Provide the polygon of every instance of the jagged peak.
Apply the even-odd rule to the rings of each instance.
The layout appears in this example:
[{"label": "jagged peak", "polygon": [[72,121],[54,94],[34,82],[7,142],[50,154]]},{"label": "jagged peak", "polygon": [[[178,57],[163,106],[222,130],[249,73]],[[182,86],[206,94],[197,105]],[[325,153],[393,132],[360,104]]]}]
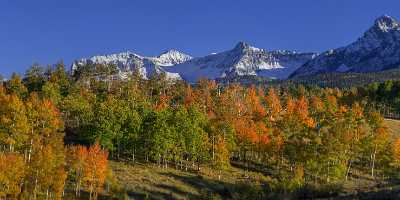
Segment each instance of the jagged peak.
[{"label": "jagged peak", "polygon": [[250,45],[245,42],[241,41],[237,43],[234,49],[241,49],[239,50],[243,49],[246,49],[250,47]]},{"label": "jagged peak", "polygon": [[164,51],[159,55],[169,54],[180,53],[181,53],[181,52],[175,49],[169,49]]},{"label": "jagged peak", "polygon": [[374,24],[374,28],[376,28],[382,31],[387,32],[391,30],[398,29],[400,28],[399,22],[393,17],[390,16],[385,14],[376,19]]},{"label": "jagged peak", "polygon": [[171,49],[167,50],[161,53],[158,57],[170,56],[177,55],[181,55],[186,57],[187,56],[191,57],[191,56],[187,54],[182,52],[175,49]]},{"label": "jagged peak", "polygon": [[131,56],[142,57],[144,57],[140,55],[136,53],[135,53],[132,51],[129,50],[127,51],[120,52],[118,53],[104,54],[92,56],[91,58],[102,57],[126,57]]},{"label": "jagged peak", "polygon": [[239,51],[249,50],[256,51],[261,51],[261,49],[254,47],[245,42],[241,41],[242,42],[237,43],[235,47],[234,46],[234,50]]},{"label": "jagged peak", "polygon": [[182,63],[189,60],[193,58],[193,57],[187,54],[181,52],[175,49],[171,49],[166,51],[165,51],[158,56],[156,57],[150,57],[150,59],[154,60],[160,64],[167,66],[169,66]]}]

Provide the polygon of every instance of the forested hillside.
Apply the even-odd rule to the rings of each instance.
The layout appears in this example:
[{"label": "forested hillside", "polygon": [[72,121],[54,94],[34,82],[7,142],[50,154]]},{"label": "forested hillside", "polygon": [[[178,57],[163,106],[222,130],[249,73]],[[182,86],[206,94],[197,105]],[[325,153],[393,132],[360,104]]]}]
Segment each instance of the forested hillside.
[{"label": "forested hillside", "polygon": [[[400,69],[394,69],[392,70],[387,70],[379,72],[361,73],[330,73],[315,75],[313,76],[301,77],[293,79],[292,82],[300,84],[313,85],[317,85],[321,87],[334,87],[345,88],[358,87],[373,83],[379,83],[384,82],[390,80],[400,80]],[[286,81],[282,81],[283,83]]]},{"label": "forested hillside", "polygon": [[255,85],[265,87],[273,87],[284,88],[291,91],[294,94],[298,88],[306,87],[303,89],[312,90],[320,90],[320,88],[337,88],[341,90],[347,98],[351,98],[351,101],[363,102],[365,104],[379,112],[387,118],[400,119],[400,74],[398,69],[379,72],[369,73],[330,73],[285,80],[274,80],[253,76],[233,77],[229,79],[219,79],[216,81],[222,85],[236,84],[236,83],[248,86]]},{"label": "forested hillside", "polygon": [[[115,71],[112,66],[89,65],[69,76],[61,62],[53,68],[34,66],[22,77],[15,74],[0,86],[0,199],[56,199],[77,197],[95,199],[101,196],[105,198],[124,198],[133,197],[126,189],[123,179],[117,174],[124,170],[120,165],[140,169],[147,166],[168,170],[172,168],[177,171],[196,173],[210,173],[219,180],[227,180],[238,167],[247,174],[243,183],[233,182],[231,188],[244,191],[233,195],[219,191],[218,196],[224,199],[256,199],[277,198],[287,195],[300,198],[311,193],[312,197],[335,197],[349,181],[368,179],[377,185],[392,186],[398,178],[400,163],[400,138],[387,127],[379,106],[370,106],[376,102],[397,103],[397,81],[388,89],[387,83],[368,86],[364,93],[360,90],[305,87],[301,85],[283,86],[243,86],[239,84],[218,84],[214,81],[203,79],[192,85],[179,81],[168,80],[163,74],[143,79],[137,71],[123,81],[115,78]],[[201,198],[213,198],[218,195],[202,195]]]},{"label": "forested hillside", "polygon": [[225,84],[231,83],[242,83],[248,85],[269,85],[278,86],[303,85],[334,88],[336,87],[340,88],[347,89],[354,87],[360,87],[364,86],[368,84],[376,83],[380,83],[391,80],[400,80],[400,69],[393,69],[379,72],[359,73],[348,72],[344,73],[326,73],[315,75],[298,77],[290,79],[284,80],[279,80],[262,77],[254,76],[238,76],[226,78],[217,79],[217,82]]}]

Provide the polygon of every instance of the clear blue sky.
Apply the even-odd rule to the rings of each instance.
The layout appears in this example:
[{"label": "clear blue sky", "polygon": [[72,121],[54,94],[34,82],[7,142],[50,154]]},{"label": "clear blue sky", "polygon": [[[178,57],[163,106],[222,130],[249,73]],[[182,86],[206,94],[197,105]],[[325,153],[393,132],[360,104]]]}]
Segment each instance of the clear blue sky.
[{"label": "clear blue sky", "polygon": [[68,66],[74,59],[96,55],[131,50],[144,55],[156,55],[169,48],[174,48],[196,56],[200,56],[232,48],[239,41],[245,41],[257,47],[268,49],[281,49],[319,52],[332,48],[340,47],[353,41],[372,25],[374,19],[383,14],[388,14],[398,19],[400,18],[400,0],[236,0],[97,0],[0,0],[0,73],[7,77],[14,71],[23,74],[32,63],[51,64],[62,59]]}]

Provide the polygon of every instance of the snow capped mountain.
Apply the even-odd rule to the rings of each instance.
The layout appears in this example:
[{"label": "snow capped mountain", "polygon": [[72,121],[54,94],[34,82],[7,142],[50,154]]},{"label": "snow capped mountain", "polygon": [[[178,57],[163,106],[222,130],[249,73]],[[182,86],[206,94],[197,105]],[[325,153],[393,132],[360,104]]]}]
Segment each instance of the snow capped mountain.
[{"label": "snow capped mountain", "polygon": [[285,79],[295,70],[306,62],[316,56],[312,53],[299,53],[288,51],[268,51],[251,46],[243,42],[240,42],[231,50],[219,53],[215,53],[204,57],[195,58],[186,62],[170,67],[165,68],[167,71],[180,74],[182,78],[190,82],[194,82],[203,77],[211,79],[222,78],[228,76],[233,76],[254,75],[272,78]]},{"label": "snow capped mountain", "polygon": [[364,33],[365,34],[356,41],[348,46],[328,51],[318,56],[295,71],[290,77],[294,77],[333,72],[371,72],[380,71],[393,68],[400,67],[400,23],[395,19],[387,15],[383,15],[377,19],[372,27]]},{"label": "snow capped mountain", "polygon": [[190,56],[173,49],[172,49],[163,53],[157,57],[149,58],[151,59],[155,62],[161,66],[171,66],[185,62],[192,59],[192,57]]},{"label": "snow capped mountain", "polygon": [[127,73],[131,73],[137,68],[141,74],[144,78],[148,78],[154,73],[166,73],[167,77],[175,79],[180,79],[179,74],[173,73],[168,72],[163,69],[164,66],[170,66],[182,63],[193,58],[188,55],[175,50],[170,50],[163,53],[156,57],[149,57],[141,56],[137,54],[130,52],[126,52],[114,54],[98,56],[94,56],[88,59],[81,59],[74,62],[71,67],[73,72],[78,69],[78,67],[88,64],[113,64],[117,66],[121,77],[125,77]]},{"label": "snow capped mountain", "polygon": [[72,66],[72,72],[80,66],[87,64],[113,64],[119,67],[120,74],[124,75],[136,69],[138,69],[144,78],[148,78],[152,73],[166,73],[167,77],[175,79],[183,79],[189,82],[195,82],[200,78],[216,79],[231,76],[255,75],[272,78],[284,79],[288,77],[292,72],[305,63],[316,56],[316,54],[310,53],[300,53],[289,51],[268,51],[251,46],[241,41],[231,50],[219,53],[215,53],[202,57],[193,58],[176,50],[169,50],[156,57],[145,57],[131,52],[127,52],[116,54],[97,56],[87,59],[82,59],[74,62]]}]

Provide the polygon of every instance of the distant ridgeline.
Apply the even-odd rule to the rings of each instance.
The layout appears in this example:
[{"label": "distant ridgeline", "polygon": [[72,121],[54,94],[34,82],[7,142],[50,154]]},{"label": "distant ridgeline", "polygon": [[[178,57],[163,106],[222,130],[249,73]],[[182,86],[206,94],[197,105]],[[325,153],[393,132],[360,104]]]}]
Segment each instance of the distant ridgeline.
[{"label": "distant ridgeline", "polygon": [[317,87],[344,88],[342,89],[348,88],[364,86],[375,82],[380,83],[391,80],[400,80],[400,69],[397,68],[395,69],[378,72],[358,73],[353,72],[343,73],[336,72],[297,77],[285,80],[280,80],[263,77],[255,76],[238,76],[220,79],[216,81],[222,84],[240,83],[246,85],[262,85],[281,86],[294,85],[319,86]]},{"label": "distant ridgeline", "polygon": [[379,72],[359,73],[331,73],[321,74],[310,76],[306,76],[287,80],[290,82],[307,85],[317,85],[321,87],[329,87],[348,88],[367,85],[375,82],[380,83],[390,80],[400,80],[400,69],[396,69],[383,71]]}]

